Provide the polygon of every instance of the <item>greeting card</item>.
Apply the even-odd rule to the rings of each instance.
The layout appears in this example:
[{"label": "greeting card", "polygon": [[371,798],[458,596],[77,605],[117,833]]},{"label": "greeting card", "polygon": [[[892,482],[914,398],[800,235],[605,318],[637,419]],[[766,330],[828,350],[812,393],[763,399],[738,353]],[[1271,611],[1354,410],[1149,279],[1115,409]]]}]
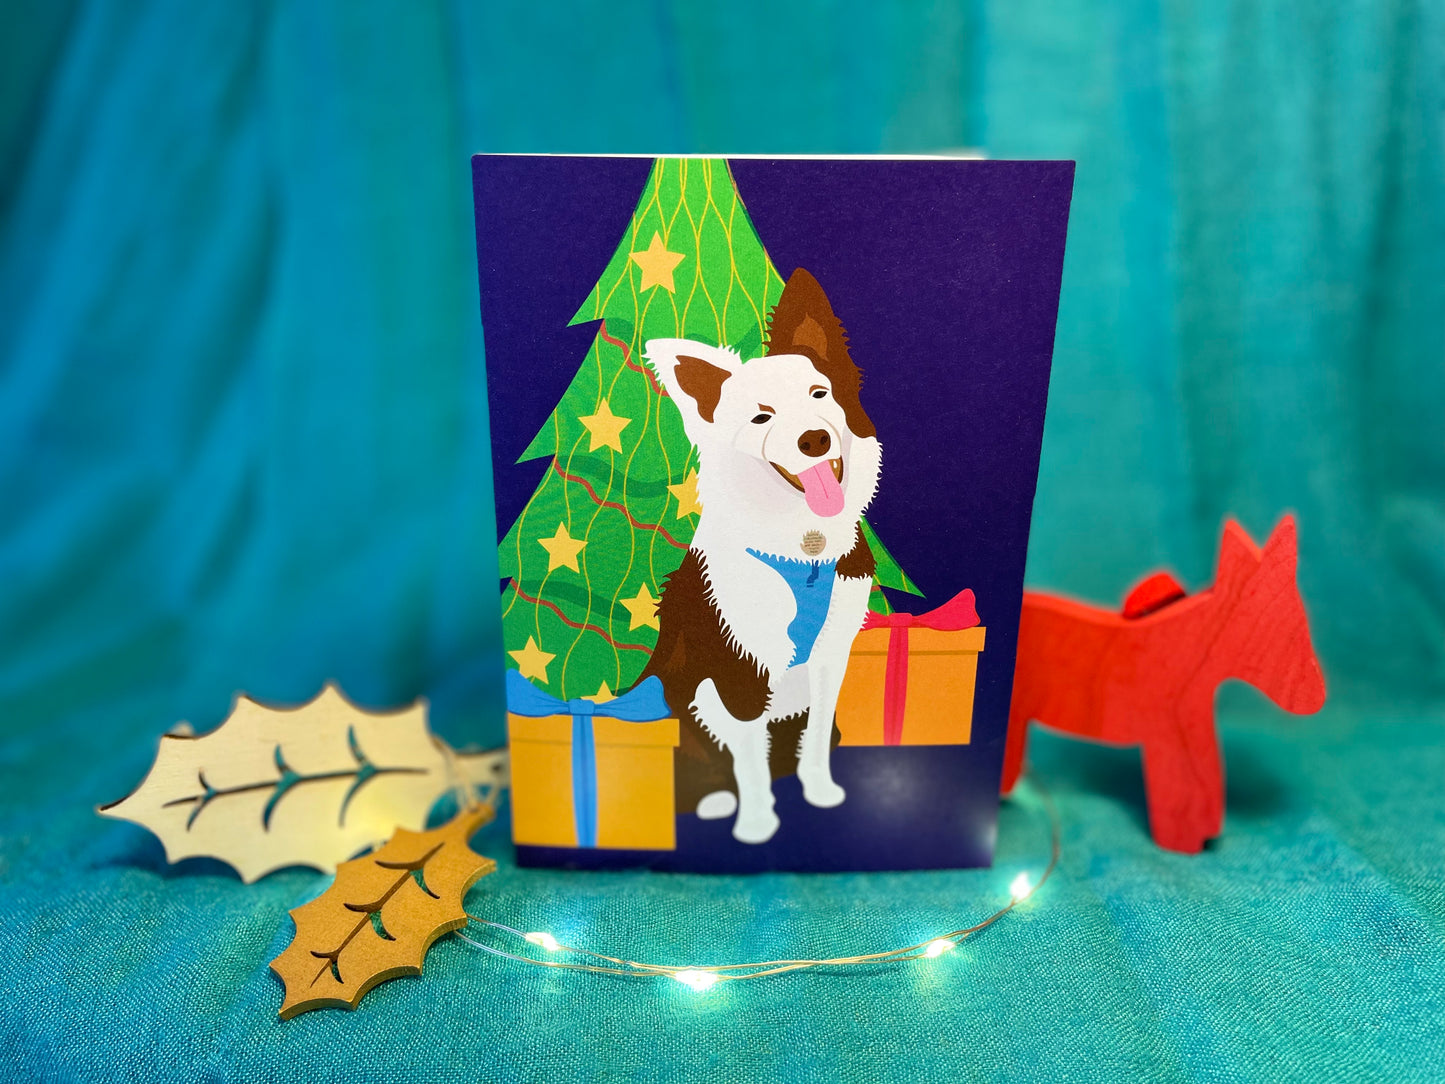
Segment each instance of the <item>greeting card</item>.
[{"label": "greeting card", "polygon": [[889,869],[987,865],[991,859],[1029,525],[1037,471],[1073,170],[1069,162],[986,162],[941,159],[667,158],[479,155],[474,160],[478,252],[496,497],[512,782],[511,823],[521,863],[707,871]]}]

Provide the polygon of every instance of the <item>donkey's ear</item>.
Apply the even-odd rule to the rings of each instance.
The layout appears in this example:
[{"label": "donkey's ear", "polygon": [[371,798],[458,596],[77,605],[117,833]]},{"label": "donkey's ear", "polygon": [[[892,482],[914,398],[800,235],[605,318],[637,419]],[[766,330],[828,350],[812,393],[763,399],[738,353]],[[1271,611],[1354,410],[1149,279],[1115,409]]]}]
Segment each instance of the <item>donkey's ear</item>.
[{"label": "donkey's ear", "polygon": [[1217,573],[1217,579],[1222,580],[1253,572],[1261,565],[1262,552],[1237,521],[1231,519],[1226,522],[1221,542]]},{"label": "donkey's ear", "polygon": [[809,350],[820,360],[837,362],[848,358],[846,334],[820,284],[806,269],[798,268],[791,275],[769,319],[766,353],[770,355],[796,353],[801,348]]},{"label": "donkey's ear", "polygon": [[692,340],[680,339],[651,339],[644,344],[644,357],[654,371],[660,384],[677,406],[683,417],[685,429],[694,440],[698,425],[712,424],[724,382],[739,371],[740,361],[733,352]]},{"label": "donkey's ear", "polygon": [[1297,524],[1292,514],[1286,514],[1275,527],[1264,547],[1262,560],[1266,563],[1282,563],[1293,567],[1297,565],[1298,542]]}]

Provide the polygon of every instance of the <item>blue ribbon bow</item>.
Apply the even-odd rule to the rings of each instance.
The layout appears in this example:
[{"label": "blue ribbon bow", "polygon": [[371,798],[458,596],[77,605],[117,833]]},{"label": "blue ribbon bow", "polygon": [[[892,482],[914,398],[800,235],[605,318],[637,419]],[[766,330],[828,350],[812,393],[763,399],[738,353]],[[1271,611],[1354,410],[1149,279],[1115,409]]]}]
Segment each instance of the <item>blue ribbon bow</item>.
[{"label": "blue ribbon bow", "polygon": [[599,716],[631,722],[645,722],[668,718],[670,713],[659,677],[651,676],[626,693],[604,703],[586,699],[563,700],[535,687],[516,670],[508,670],[506,676],[507,709],[513,714],[531,717],[571,714],[572,720],[572,769],[574,816],[579,847],[595,847],[597,836],[597,802],[595,744],[592,719]]}]

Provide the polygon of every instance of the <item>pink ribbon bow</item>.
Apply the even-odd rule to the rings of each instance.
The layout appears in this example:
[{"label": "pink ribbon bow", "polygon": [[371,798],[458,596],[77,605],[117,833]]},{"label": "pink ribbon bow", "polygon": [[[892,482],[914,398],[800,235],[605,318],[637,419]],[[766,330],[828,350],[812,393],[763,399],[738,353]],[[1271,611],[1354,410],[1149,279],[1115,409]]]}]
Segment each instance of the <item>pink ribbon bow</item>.
[{"label": "pink ribbon bow", "polygon": [[890,628],[889,644],[885,669],[884,702],[884,745],[895,746],[901,743],[906,702],[910,628],[925,628],[946,631],[957,631],[977,626],[980,622],[975,606],[975,595],[971,589],[964,589],[946,603],[928,612],[916,615],[905,613],[882,614],[869,611],[861,628],[865,629]]}]

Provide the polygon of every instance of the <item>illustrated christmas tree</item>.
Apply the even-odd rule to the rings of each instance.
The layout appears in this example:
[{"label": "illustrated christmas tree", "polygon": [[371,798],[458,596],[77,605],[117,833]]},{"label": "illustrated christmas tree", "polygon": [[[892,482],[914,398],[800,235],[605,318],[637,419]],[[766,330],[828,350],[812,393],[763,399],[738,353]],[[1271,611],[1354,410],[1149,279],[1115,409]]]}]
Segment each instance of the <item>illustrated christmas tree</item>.
[{"label": "illustrated christmas tree", "polygon": [[[642,359],[643,345],[652,338],[679,337],[734,347],[744,359],[762,354],[767,316],[781,294],[784,282],[769,258],[741,202],[726,159],[657,159],[625,233],[597,284],[570,323],[601,321],[594,341],[569,387],[518,462],[550,457],[545,476],[498,548],[504,578],[503,631],[509,666],[560,698],[608,697],[633,685],[657,641],[657,600],[665,580],[680,564],[698,522],[697,457],[680,420]],[[864,533],[877,561],[872,609],[889,612],[880,586],[917,594],[917,590],[865,522]]]}]

